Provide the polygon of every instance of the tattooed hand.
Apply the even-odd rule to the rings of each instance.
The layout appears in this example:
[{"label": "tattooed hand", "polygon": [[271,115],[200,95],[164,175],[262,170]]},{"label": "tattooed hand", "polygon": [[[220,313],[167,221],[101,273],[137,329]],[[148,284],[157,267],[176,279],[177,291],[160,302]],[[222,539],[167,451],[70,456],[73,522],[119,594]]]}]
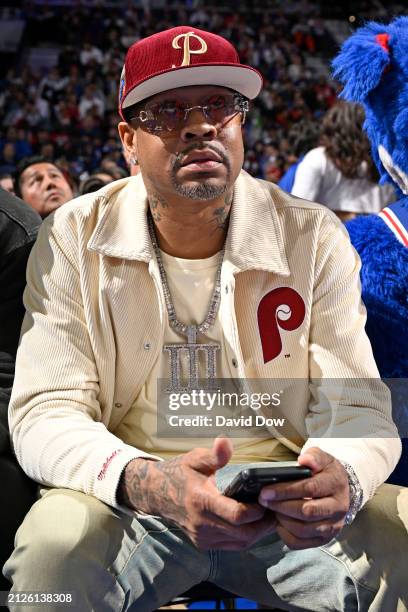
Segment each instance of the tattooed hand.
[{"label": "tattooed hand", "polygon": [[232,453],[231,443],[226,439],[217,438],[212,449],[196,449],[171,460],[160,462],[142,459],[135,459],[126,466],[121,478],[118,491],[119,502],[139,511],[163,517],[181,527],[199,549],[209,549],[240,550],[250,546],[263,537],[276,530],[274,515],[263,509],[257,504],[244,504],[223,496],[215,486],[214,472],[228,463]]},{"label": "tattooed hand", "polygon": [[276,513],[277,525],[277,531],[283,542],[292,549],[302,549],[321,546],[337,536],[344,526],[344,520],[350,504],[348,476],[344,466],[331,455],[314,446],[306,450],[299,458],[299,464],[312,468],[313,476],[307,479],[265,486],[261,491],[260,502],[263,506],[272,510]]}]

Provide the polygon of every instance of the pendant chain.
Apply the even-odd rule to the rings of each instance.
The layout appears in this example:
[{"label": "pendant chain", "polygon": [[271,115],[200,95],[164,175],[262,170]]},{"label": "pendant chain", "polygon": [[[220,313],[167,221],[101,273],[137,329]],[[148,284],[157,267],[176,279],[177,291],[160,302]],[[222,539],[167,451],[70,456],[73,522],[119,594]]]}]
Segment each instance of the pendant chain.
[{"label": "pendant chain", "polygon": [[176,331],[185,335],[189,335],[190,328],[195,328],[195,331],[205,334],[214,323],[218,312],[221,296],[221,269],[224,256],[225,246],[220,253],[220,260],[216,271],[215,284],[208,311],[204,320],[201,324],[194,326],[188,325],[183,323],[178,320],[172,300],[166,273],[160,253],[160,249],[157,240],[153,221],[150,213],[148,213],[148,222],[150,237],[156,257],[159,269],[170,326]]}]

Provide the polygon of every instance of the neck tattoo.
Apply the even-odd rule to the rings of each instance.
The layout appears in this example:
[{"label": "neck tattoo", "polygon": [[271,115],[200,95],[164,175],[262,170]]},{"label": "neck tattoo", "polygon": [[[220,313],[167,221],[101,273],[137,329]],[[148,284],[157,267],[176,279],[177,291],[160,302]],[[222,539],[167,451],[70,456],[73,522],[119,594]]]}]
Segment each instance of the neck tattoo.
[{"label": "neck tattoo", "polygon": [[[188,325],[180,322],[177,318],[157,240],[152,218],[149,212],[148,217],[149,232],[159,269],[170,326],[178,333],[187,336],[187,342],[182,344],[165,344],[163,350],[169,354],[170,360],[170,384],[166,391],[173,393],[189,392],[200,387],[199,380],[198,355],[200,350],[206,354],[206,388],[215,388],[216,372],[216,354],[220,349],[219,344],[197,343],[197,337],[199,333],[204,334],[214,325],[219,308],[221,295],[221,270],[225,248],[221,251],[219,263],[217,268],[214,288],[207,314],[202,323],[198,325]],[[186,384],[182,384],[181,375],[180,358],[182,352],[187,353],[189,361],[189,376]]]}]

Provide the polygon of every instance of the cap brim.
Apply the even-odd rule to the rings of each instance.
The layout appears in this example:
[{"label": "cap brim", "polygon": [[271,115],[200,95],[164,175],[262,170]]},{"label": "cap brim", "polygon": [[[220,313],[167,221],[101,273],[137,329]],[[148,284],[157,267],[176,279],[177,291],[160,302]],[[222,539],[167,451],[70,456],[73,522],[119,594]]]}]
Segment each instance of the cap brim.
[{"label": "cap brim", "polygon": [[130,106],[159,93],[180,87],[200,85],[211,85],[220,86],[232,89],[251,99],[255,98],[262,89],[263,81],[261,74],[250,66],[234,65],[207,64],[198,66],[185,66],[158,74],[140,83],[126,94],[122,102],[122,110]]}]

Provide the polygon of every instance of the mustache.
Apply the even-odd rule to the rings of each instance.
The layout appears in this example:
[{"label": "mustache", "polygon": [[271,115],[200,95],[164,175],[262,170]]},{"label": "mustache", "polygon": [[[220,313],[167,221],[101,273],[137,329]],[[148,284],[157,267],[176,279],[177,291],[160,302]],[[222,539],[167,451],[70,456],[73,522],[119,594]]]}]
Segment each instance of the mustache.
[{"label": "mustache", "polygon": [[219,156],[224,164],[230,169],[230,163],[228,158],[224,151],[216,146],[210,143],[204,143],[198,146],[197,143],[193,143],[188,146],[182,151],[176,154],[175,159],[172,165],[173,172],[177,171],[181,167],[183,163],[184,158],[192,151],[212,150],[214,152]]}]

